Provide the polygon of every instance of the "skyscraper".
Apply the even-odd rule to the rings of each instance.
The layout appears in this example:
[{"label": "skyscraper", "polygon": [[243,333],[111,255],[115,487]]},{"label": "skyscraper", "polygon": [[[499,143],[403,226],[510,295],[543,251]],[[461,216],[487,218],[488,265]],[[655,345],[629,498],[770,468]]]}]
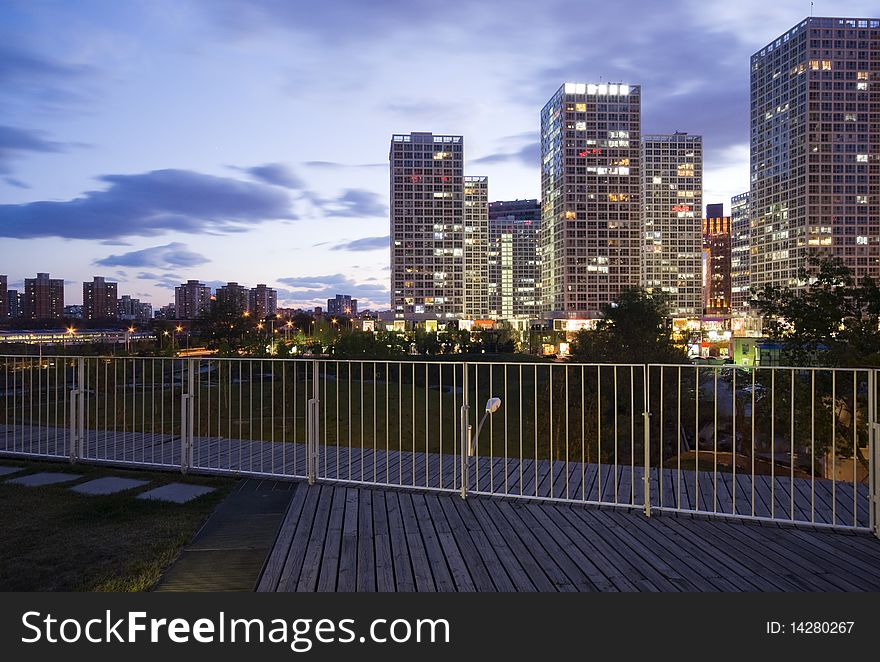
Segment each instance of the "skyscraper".
[{"label": "skyscraper", "polygon": [[731,245],[730,218],[723,215],[723,204],[707,204],[706,216],[703,222],[703,289],[705,314],[711,316],[726,315],[730,314],[731,298]]},{"label": "skyscraper", "polygon": [[458,319],[466,316],[465,293],[465,218],[464,205],[463,138],[457,135],[435,135],[425,132],[392,135],[389,155],[391,191],[390,228],[391,273],[391,305],[395,318],[401,320]]},{"label": "skyscraper", "polygon": [[211,291],[209,286],[204,285],[197,280],[188,280],[187,282],[175,288],[175,314],[177,319],[195,319],[206,313],[210,304]]},{"label": "skyscraper", "polygon": [[22,301],[22,317],[33,320],[58,319],[63,318],[64,304],[64,279],[51,279],[48,273],[38,273],[36,278],[25,278],[24,295]]},{"label": "skyscraper", "polygon": [[7,292],[8,318],[15,319],[22,317],[22,294],[16,289],[10,289]]},{"label": "skyscraper", "polygon": [[277,293],[275,289],[267,287],[267,284],[259,284],[250,290],[249,297],[249,312],[258,319],[262,319],[276,314],[277,304]]},{"label": "skyscraper", "polygon": [[752,212],[750,277],[753,287],[768,284],[798,286],[798,270],[806,264],[809,253],[840,256],[858,278],[880,276],[880,118],[876,109],[880,106],[880,19],[809,17],[767,45],[751,57],[750,203]]},{"label": "skyscraper", "polygon": [[542,270],[542,307],[549,317],[594,318],[626,288],[639,286],[643,245],[640,154],[640,87],[623,84],[564,83],[541,110],[542,196],[541,246]]},{"label": "skyscraper", "polygon": [[540,286],[541,266],[539,253],[541,205],[537,199],[491,202],[489,206],[488,293],[489,316],[496,319],[509,320],[516,318],[531,319],[537,318],[541,312]]},{"label": "skyscraper", "polygon": [[83,282],[83,319],[92,320],[116,319],[118,315],[117,304],[117,282],[106,282],[104,277],[94,276],[92,282]]},{"label": "skyscraper", "polygon": [[484,176],[464,176],[464,229],[465,233],[464,252],[464,316],[473,319],[487,317],[489,312],[488,291],[488,178]]},{"label": "skyscraper", "polygon": [[750,226],[749,193],[745,192],[731,197],[731,313],[735,316],[743,316],[748,314],[750,306],[749,277],[750,243],[749,238]]},{"label": "skyscraper", "polygon": [[642,284],[650,292],[662,293],[668,300],[669,314],[675,317],[696,318],[702,313],[701,257],[703,244],[702,213],[702,169],[703,153],[701,136],[677,132],[669,135],[648,135],[642,137],[642,177],[644,201],[644,252],[642,266]]},{"label": "skyscraper", "polygon": [[5,275],[0,275],[0,320],[4,320],[9,317],[8,288],[8,277]]}]

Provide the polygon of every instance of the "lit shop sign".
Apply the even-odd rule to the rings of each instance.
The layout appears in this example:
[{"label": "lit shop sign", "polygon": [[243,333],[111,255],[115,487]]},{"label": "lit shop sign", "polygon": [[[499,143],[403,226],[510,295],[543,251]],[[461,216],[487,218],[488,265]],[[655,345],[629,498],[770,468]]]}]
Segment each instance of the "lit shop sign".
[{"label": "lit shop sign", "polygon": [[691,211],[691,207],[688,205],[675,205],[670,208],[674,212],[686,212]]},{"label": "lit shop sign", "polygon": [[595,84],[573,83],[565,83],[563,91],[567,94],[576,94],[599,95],[603,96],[608,95],[617,95],[624,96],[630,94],[630,86],[626,84]]}]

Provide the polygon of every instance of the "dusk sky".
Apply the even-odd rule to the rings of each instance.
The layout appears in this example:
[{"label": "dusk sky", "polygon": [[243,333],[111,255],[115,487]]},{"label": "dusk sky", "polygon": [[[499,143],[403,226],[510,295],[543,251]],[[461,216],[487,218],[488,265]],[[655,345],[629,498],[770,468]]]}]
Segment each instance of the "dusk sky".
[{"label": "dusk sky", "polygon": [[[388,150],[391,134],[424,131],[464,135],[466,175],[489,175],[490,200],[540,197],[538,129],[540,109],[564,81],[608,81],[642,85],[643,134],[685,131],[704,135],[705,201],[729,203],[731,195],[748,190],[748,88],[750,55],[810,14],[810,2],[773,0],[632,2],[399,0],[302,2],[295,0],[107,0],[59,2],[0,0],[0,270],[15,288],[39,270],[66,279],[66,304],[81,303],[81,281],[101,274],[120,283],[119,291],[159,305],[173,301],[173,286],[191,277],[216,286],[230,279],[251,286],[264,281],[279,290],[279,306],[315,306],[337,293],[358,296],[362,307],[388,308]],[[877,16],[877,1],[815,2],[816,16]]]}]

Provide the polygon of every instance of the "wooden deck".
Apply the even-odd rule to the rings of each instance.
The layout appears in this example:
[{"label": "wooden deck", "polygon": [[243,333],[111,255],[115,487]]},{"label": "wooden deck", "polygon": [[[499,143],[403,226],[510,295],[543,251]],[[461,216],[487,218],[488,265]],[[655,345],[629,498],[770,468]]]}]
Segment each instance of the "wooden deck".
[{"label": "wooden deck", "polygon": [[668,514],[650,518],[623,510],[472,495],[465,500],[454,494],[320,484],[310,487],[302,481],[297,487],[258,586],[258,591],[717,591],[880,591],[880,541],[866,534],[838,532]]},{"label": "wooden deck", "polygon": [[[670,508],[684,511],[761,517],[787,521],[865,528],[869,527],[869,494],[867,485],[817,479],[791,478],[788,474],[769,476],[715,471],[701,463],[700,471],[653,467],[650,471],[651,507]],[[597,503],[643,505],[643,468],[626,464],[616,466],[522,458],[482,457],[469,459],[469,492]],[[456,491],[461,485],[459,456],[388,448],[319,446],[318,471],[319,478]],[[273,478],[293,478],[306,476],[305,444],[206,437],[193,438],[193,470],[211,470]],[[86,430],[84,460],[105,460],[154,466],[180,467],[181,445],[179,437],[158,433]],[[49,427],[0,425],[0,453],[63,457],[68,455],[67,429]]]}]

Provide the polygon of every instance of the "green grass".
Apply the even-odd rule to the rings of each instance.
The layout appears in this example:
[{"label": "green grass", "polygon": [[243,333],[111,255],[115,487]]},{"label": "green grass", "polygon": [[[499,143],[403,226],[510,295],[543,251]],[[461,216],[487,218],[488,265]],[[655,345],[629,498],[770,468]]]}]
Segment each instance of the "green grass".
[{"label": "green grass", "polygon": [[152,588],[234,484],[234,479],[187,476],[184,482],[215,487],[216,491],[184,504],[135,499],[134,493],[181,479],[181,474],[119,470],[111,468],[55,463],[30,463],[4,460],[2,464],[22,466],[27,469],[8,478],[44,471],[70,471],[81,474],[87,479],[111,475],[151,481],[150,485],[120,494],[101,496],[82,495],[71,491],[69,484],[29,487],[0,482],[0,591],[144,591]]}]

